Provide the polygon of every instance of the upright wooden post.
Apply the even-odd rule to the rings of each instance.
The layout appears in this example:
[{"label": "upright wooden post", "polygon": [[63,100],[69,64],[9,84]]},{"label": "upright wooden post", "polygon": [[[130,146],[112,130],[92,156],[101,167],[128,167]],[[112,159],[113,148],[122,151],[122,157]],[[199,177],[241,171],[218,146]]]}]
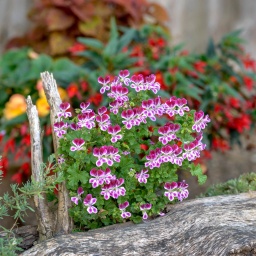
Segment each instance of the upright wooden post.
[{"label": "upright wooden post", "polygon": [[[58,209],[57,214],[56,233],[68,233],[72,231],[73,227],[73,223],[71,218],[69,217],[68,210],[71,205],[71,203],[68,191],[66,187],[66,183],[64,182],[59,184],[58,191]],[[59,107],[62,102],[58,91],[56,82],[52,75],[48,72],[42,72],[41,75],[44,90],[48,103],[50,107],[50,112],[51,126],[53,127],[54,123],[58,121],[57,113],[59,112]],[[59,140],[53,130],[52,133],[53,141],[55,153],[57,159],[57,151],[59,144]]]},{"label": "upright wooden post", "polygon": [[[42,171],[42,161],[43,163],[42,157],[41,134],[40,123],[39,121],[38,112],[35,105],[34,106],[31,99],[28,95],[27,102],[27,113],[30,127],[31,145],[31,158],[32,176],[34,180],[38,183],[44,183],[44,177]],[[38,196],[34,195],[34,201],[36,208],[36,212],[38,223],[39,237],[40,241],[48,239],[52,237],[54,232],[54,219],[55,219],[53,214],[50,210],[45,194],[41,194],[43,198],[39,198]]]}]

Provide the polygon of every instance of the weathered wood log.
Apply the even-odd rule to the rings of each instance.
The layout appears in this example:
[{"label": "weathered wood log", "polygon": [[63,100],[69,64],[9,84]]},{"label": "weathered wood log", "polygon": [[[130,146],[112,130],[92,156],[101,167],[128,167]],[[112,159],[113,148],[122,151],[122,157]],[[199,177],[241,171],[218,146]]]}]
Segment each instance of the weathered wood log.
[{"label": "weathered wood log", "polygon": [[[38,183],[44,183],[44,176],[42,172],[42,166],[43,159],[42,155],[41,134],[40,124],[37,110],[35,105],[33,105],[32,101],[30,96],[28,96],[27,101],[27,112],[29,123],[30,128],[31,144],[31,162],[32,176],[34,180]],[[53,214],[48,205],[47,199],[45,194],[43,193],[41,198],[36,195],[34,196],[35,210],[37,218],[39,234],[40,234],[40,240],[50,239],[53,235],[54,229],[54,219]]]},{"label": "weathered wood log", "polygon": [[[73,225],[72,219],[69,217],[68,210],[71,205],[71,203],[68,190],[67,190],[65,182],[62,182],[58,187],[58,203],[57,220],[55,233],[68,233],[72,231]],[[50,113],[51,125],[53,129],[54,125],[58,120],[57,114],[60,109],[61,100],[55,79],[54,80],[53,75],[46,71],[46,72],[41,73],[41,76],[43,84],[44,91],[50,108]],[[57,159],[57,149],[59,145],[59,140],[52,128],[52,134],[55,154]]]},{"label": "weathered wood log", "polygon": [[[21,238],[22,240],[22,242],[18,245],[21,249],[26,250],[27,250],[33,246],[34,242],[38,242],[39,237],[38,226],[27,225],[27,226],[20,227],[13,229],[13,235],[17,238]],[[1,232],[0,233],[0,238],[7,238],[10,233],[3,231]]]},{"label": "weathered wood log", "polygon": [[20,238],[23,240],[19,246],[20,247],[25,250],[26,250],[32,247],[35,241],[36,242],[39,238],[39,233],[37,229],[39,228],[36,226],[27,225],[27,226],[20,227],[14,230],[15,237]]},{"label": "weathered wood log", "polygon": [[23,256],[44,255],[105,255],[122,255],[127,256],[133,255],[162,256],[189,255],[187,256],[214,255],[218,256],[225,255],[256,255],[256,192],[251,192],[237,195],[223,196],[197,199],[176,204],[168,207],[168,213],[164,216],[155,219],[139,225],[128,224],[128,226],[116,225],[84,233],[75,233],[67,235],[63,235],[50,239],[35,246],[22,254]]}]

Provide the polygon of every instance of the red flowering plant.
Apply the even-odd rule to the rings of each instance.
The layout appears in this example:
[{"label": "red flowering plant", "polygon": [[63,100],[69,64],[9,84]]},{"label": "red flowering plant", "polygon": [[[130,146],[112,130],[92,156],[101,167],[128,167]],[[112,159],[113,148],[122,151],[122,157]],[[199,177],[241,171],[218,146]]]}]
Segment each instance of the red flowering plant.
[{"label": "red flowering plant", "polygon": [[165,84],[163,88],[178,97],[185,96],[190,105],[197,109],[201,108],[208,113],[212,120],[212,124],[207,137],[211,149],[224,151],[229,149],[234,142],[240,143],[240,136],[246,131],[250,131],[256,116],[256,112],[255,61],[246,54],[241,46],[242,40],[239,36],[239,30],[224,36],[216,46],[211,39],[206,53],[197,55],[182,51],[177,51],[175,47],[170,51],[170,55],[161,57],[159,61],[151,69],[159,71],[157,79]]},{"label": "red flowering plant", "polygon": [[[67,59],[63,59],[54,60],[50,57],[46,55],[39,55],[27,48],[8,51],[1,56],[0,61],[0,103],[0,153],[2,156],[1,164],[5,175],[9,168],[15,168],[16,172],[12,177],[12,181],[20,183],[30,177],[30,137],[28,123],[26,115],[26,103],[25,99],[29,94],[36,103],[40,117],[41,125],[44,129],[43,149],[46,156],[52,153],[51,130],[48,117],[49,111],[49,106],[47,102],[46,97],[43,91],[41,80],[38,80],[38,75],[46,69],[51,70],[56,76],[59,85],[58,89],[62,100],[68,100],[68,96],[64,88],[72,81],[77,80],[83,72],[81,68]],[[67,70],[72,71],[66,76]]]},{"label": "red flowering plant", "polygon": [[[165,100],[158,96],[160,85],[156,80],[156,76],[152,74],[146,77],[140,74],[130,76],[129,70],[121,70],[118,75],[112,78],[108,76],[98,78],[101,94],[106,94],[108,101],[106,105],[95,110],[91,108],[89,102],[82,102],[76,111],[77,115],[73,116],[69,110],[70,104],[65,102],[60,105],[59,119],[54,125],[54,130],[59,139],[58,160],[59,166],[56,171],[62,172],[73,203],[70,213],[78,227],[88,229],[99,227],[125,221],[125,219],[130,219],[136,223],[151,216],[163,215],[167,204],[177,200],[181,201],[188,196],[188,184],[184,181],[178,181],[177,170],[181,168],[190,170],[191,174],[197,176],[199,183],[203,183],[206,179],[199,166],[194,164],[193,160],[197,159],[206,146],[203,142],[203,131],[210,121],[209,116],[202,111],[189,110],[186,99],[172,96]],[[142,149],[141,144],[147,145],[147,149]]]}]

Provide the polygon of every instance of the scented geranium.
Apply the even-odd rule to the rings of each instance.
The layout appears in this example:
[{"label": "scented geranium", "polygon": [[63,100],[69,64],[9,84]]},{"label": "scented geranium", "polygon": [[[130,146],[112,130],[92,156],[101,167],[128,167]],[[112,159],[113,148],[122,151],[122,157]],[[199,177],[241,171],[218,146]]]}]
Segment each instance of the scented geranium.
[{"label": "scented geranium", "polygon": [[164,99],[157,94],[160,89],[160,85],[153,74],[147,77],[140,74],[130,76],[129,70],[121,70],[119,75],[111,79],[110,76],[101,77],[97,80],[101,86],[100,92],[108,96],[109,102],[104,106],[97,109],[90,108],[90,103],[82,102],[80,108],[76,110],[77,116],[70,117],[69,104],[63,102],[60,107],[59,119],[54,126],[57,136],[61,137],[59,151],[62,161],[59,162],[59,171],[62,171],[73,203],[69,213],[79,227],[93,228],[124,221],[129,219],[137,223],[151,216],[158,216],[159,212],[164,213],[167,204],[182,200],[188,197],[188,186],[185,181],[179,182],[177,172],[180,168],[190,170],[192,175],[197,175],[200,184],[205,181],[205,177],[198,166],[192,162],[200,157],[201,152],[206,146],[203,141],[203,131],[211,119],[201,111],[196,112],[188,107],[186,99],[174,97]]}]

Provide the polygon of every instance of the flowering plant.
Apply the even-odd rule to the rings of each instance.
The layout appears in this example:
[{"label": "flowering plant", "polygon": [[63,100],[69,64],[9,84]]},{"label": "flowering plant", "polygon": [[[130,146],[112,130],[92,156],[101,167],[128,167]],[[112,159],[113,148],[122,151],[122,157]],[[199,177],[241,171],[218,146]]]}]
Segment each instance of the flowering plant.
[{"label": "flowering plant", "polygon": [[190,110],[185,98],[170,97],[167,101],[156,95],[161,88],[154,74],[144,77],[140,74],[131,76],[128,70],[121,70],[118,75],[111,80],[109,76],[97,78],[101,88],[100,93],[106,93],[109,100],[109,105],[101,107],[95,111],[90,108],[90,103],[81,102],[80,108],[76,110],[77,116],[72,117],[69,103],[61,103],[57,121],[54,125],[54,129],[60,140],[58,164],[57,171],[62,172],[73,203],[70,214],[79,227],[94,228],[124,221],[127,217],[136,223],[149,217],[163,214],[166,204],[177,199],[181,201],[188,196],[188,185],[184,181],[178,182],[177,170],[181,168],[190,170],[191,174],[197,176],[199,183],[203,183],[206,178],[199,166],[192,161],[200,157],[200,153],[207,146],[202,142],[203,136],[202,131],[210,121],[209,117],[201,111]]}]

